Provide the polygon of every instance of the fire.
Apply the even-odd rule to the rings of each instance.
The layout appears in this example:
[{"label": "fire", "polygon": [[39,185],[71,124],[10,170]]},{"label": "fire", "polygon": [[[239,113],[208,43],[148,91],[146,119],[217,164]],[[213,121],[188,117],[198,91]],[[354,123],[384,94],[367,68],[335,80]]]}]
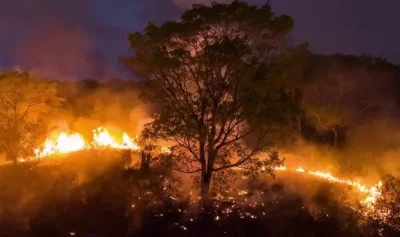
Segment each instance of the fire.
[{"label": "fire", "polygon": [[[48,138],[41,147],[34,150],[35,154],[35,159],[40,159],[51,155],[68,153],[87,149],[92,146],[101,148],[124,149],[139,150],[140,148],[138,144],[126,133],[122,133],[122,139],[117,139],[109,133],[107,129],[103,127],[99,127],[93,130],[93,141],[86,143],[82,135],[78,133],[61,133],[54,139]],[[288,168],[284,166],[274,168],[277,171],[292,171],[317,177],[335,183],[339,183],[353,187],[358,191],[365,194],[365,198],[360,203],[372,209],[377,199],[381,194],[380,189],[382,185],[382,182],[372,186],[366,186],[357,181],[338,178],[327,172],[307,170],[301,167],[295,168]],[[161,152],[167,154],[171,153],[171,148],[164,146],[161,147]]]},{"label": "fire", "polygon": [[119,146],[119,144],[115,142],[113,138],[105,128],[101,127],[98,128],[93,130],[93,140],[94,138],[93,144],[98,145],[96,146],[101,146],[114,148],[118,148]]},{"label": "fire", "polygon": [[35,149],[34,151],[35,155],[34,159],[39,159],[58,154],[63,154],[82,150],[90,148],[89,144],[96,147],[101,147],[117,149],[128,149],[137,150],[140,148],[137,144],[127,133],[123,133],[121,143],[118,143],[116,139],[108,132],[108,130],[102,127],[99,127],[93,130],[93,141],[90,143],[86,143],[82,135],[78,133],[70,133],[70,134],[63,132],[57,135],[55,139],[47,138],[41,147]]},{"label": "fire", "polygon": [[123,136],[123,146],[126,148],[133,150],[139,150],[140,148],[137,143],[133,142],[135,141],[129,137],[128,134],[124,133]]},{"label": "fire", "polygon": [[364,194],[365,194],[365,198],[360,203],[372,209],[377,199],[381,194],[380,189],[382,185],[381,181],[379,182],[375,185],[371,186],[367,186],[362,184],[358,181],[355,181],[337,178],[330,173],[329,172],[315,171],[311,171],[307,170],[307,172],[304,168],[300,167],[299,167],[295,169],[289,169],[284,166],[280,166],[282,167],[276,167],[275,170],[278,171],[284,171],[289,170],[314,176],[327,180],[330,182],[343,184],[354,187],[358,191]]},{"label": "fire", "polygon": [[44,157],[53,155],[59,153],[61,154],[66,153],[82,150],[85,148],[85,143],[83,137],[83,136],[78,133],[69,134],[65,133],[60,133],[55,140],[47,139],[44,143],[43,147],[39,148],[37,148],[34,150],[36,158],[44,158]]},{"label": "fire", "polygon": [[106,147],[117,149],[128,149],[137,150],[140,148],[139,147],[135,141],[129,137],[127,133],[124,133],[122,137],[122,143],[120,143],[116,142],[115,138],[112,137],[108,131],[108,130],[102,127],[100,127],[94,130],[93,131],[93,143],[95,146]]},{"label": "fire", "polygon": [[161,148],[161,152],[164,154],[171,154],[172,152],[170,148],[165,146],[162,146]]}]

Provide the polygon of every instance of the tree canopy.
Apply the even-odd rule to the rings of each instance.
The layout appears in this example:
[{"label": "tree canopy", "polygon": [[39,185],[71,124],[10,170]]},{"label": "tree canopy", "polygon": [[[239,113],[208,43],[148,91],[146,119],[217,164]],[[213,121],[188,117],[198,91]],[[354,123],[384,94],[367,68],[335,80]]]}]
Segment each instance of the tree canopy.
[{"label": "tree canopy", "polygon": [[[279,96],[277,92],[276,67],[288,52],[288,35],[293,25],[292,17],[284,15],[278,16],[271,11],[271,5],[253,6],[241,1],[235,1],[230,4],[213,3],[211,6],[195,5],[183,14],[180,21],[171,21],[158,26],[150,23],[143,31],[128,35],[134,53],[132,57],[123,59],[124,63],[142,77],[154,81],[160,92],[158,100],[159,110],[151,126],[160,137],[174,141],[177,145],[175,150],[177,154],[172,163],[175,170],[188,173],[201,172],[202,196],[207,197],[213,173],[229,168],[238,167],[246,171],[263,171],[272,173],[275,166],[280,165],[281,161],[275,153],[261,159],[257,156],[268,147],[271,124],[255,122],[273,117],[268,101]],[[244,139],[252,137],[251,142],[244,143]]]},{"label": "tree canopy", "polygon": [[14,71],[0,73],[0,146],[1,152],[5,154],[6,159],[16,162],[18,158],[27,157],[33,154],[33,150],[41,123],[42,116],[47,113],[61,102],[61,98],[57,96],[56,85],[46,80],[32,77],[27,73],[21,73]]}]

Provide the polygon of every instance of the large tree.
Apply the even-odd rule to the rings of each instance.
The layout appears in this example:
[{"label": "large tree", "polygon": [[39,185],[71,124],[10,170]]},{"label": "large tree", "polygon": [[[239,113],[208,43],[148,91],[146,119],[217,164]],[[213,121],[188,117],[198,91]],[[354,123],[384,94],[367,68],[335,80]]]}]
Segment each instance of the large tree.
[{"label": "large tree", "polygon": [[6,159],[11,161],[16,162],[21,158],[33,155],[34,147],[41,123],[44,115],[51,111],[49,110],[60,103],[61,99],[57,96],[56,85],[53,83],[45,80],[32,77],[27,73],[20,73],[16,71],[8,71],[0,74],[0,151],[5,155]]},{"label": "large tree", "polygon": [[157,99],[159,109],[151,128],[162,138],[174,141],[177,145],[173,150],[173,157],[170,162],[173,169],[187,173],[200,173],[201,194],[203,198],[208,198],[213,173],[227,169],[236,167],[248,172],[264,171],[272,174],[275,166],[280,165],[281,161],[275,153],[269,151],[269,156],[259,157],[270,143],[269,136],[273,122],[272,118],[277,111],[270,102],[278,97],[275,66],[280,64],[282,57],[288,50],[287,44],[288,34],[293,25],[292,18],[284,15],[280,16],[275,15],[268,4],[260,7],[250,5],[239,0],[229,4],[214,3],[210,6],[196,5],[184,13],[180,21],[167,22],[160,26],[149,24],[142,33],[138,32],[129,35],[129,39],[135,55],[122,61],[140,76],[154,81],[159,91]]}]

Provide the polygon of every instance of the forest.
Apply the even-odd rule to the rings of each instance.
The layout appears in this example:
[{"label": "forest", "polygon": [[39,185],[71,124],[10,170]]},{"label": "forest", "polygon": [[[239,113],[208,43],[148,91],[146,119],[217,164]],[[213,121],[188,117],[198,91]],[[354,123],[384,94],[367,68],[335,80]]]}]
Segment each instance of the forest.
[{"label": "forest", "polygon": [[128,54],[117,59],[132,78],[101,80],[93,77],[69,82],[60,78],[46,78],[29,71],[5,70],[0,73],[0,237],[105,236],[327,236],[399,236],[400,229],[400,67],[382,58],[369,55],[323,55],[312,52],[307,44],[294,45],[289,37],[295,23],[291,16],[275,14],[270,5],[256,6],[240,1],[228,4],[196,5],[184,12],[180,19],[157,25],[150,23],[140,32],[127,32]]}]

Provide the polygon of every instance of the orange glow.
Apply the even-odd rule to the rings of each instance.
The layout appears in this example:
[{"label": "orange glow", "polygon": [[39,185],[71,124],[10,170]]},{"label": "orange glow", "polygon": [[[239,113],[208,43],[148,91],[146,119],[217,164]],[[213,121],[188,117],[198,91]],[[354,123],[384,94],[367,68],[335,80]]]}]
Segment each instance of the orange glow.
[{"label": "orange glow", "polygon": [[169,154],[172,153],[171,149],[169,147],[163,146],[161,148],[161,153],[165,154]]},{"label": "orange glow", "polygon": [[36,158],[44,158],[44,157],[53,155],[58,153],[62,154],[64,153],[68,153],[85,149],[85,143],[83,137],[78,133],[69,134],[65,133],[60,133],[55,140],[50,139],[46,139],[46,140],[41,148],[37,148],[34,150]]},{"label": "orange glow", "polygon": [[[93,140],[91,143],[86,143],[82,135],[78,133],[70,133],[62,132],[55,137],[55,139],[49,138],[46,139],[42,146],[34,149],[35,157],[30,159],[41,159],[50,156],[58,154],[63,154],[83,150],[89,148],[88,144],[90,144],[96,147],[106,147],[116,149],[127,149],[138,150],[139,148],[138,144],[126,133],[123,133],[121,140],[120,138],[121,143],[118,143],[116,139],[108,132],[108,130],[102,127],[99,127],[93,130]],[[21,161],[24,160],[25,159],[20,159]]]},{"label": "orange glow", "polygon": [[[86,142],[81,134],[77,133],[67,133],[63,132],[57,135],[55,139],[46,139],[42,146],[34,150],[36,156],[32,159],[40,159],[57,154],[62,154],[88,149],[89,145],[100,148],[123,149],[140,150],[139,146],[127,133],[123,133],[119,140],[114,136],[104,127],[99,127],[93,130],[93,140],[90,142]],[[364,200],[361,200],[361,204],[369,208],[374,208],[374,205],[377,199],[381,194],[380,189],[382,185],[382,181],[376,184],[377,185],[369,186],[364,185],[357,181],[342,179],[334,176],[328,172],[307,170],[301,167],[295,168],[290,168],[283,166],[274,168],[277,171],[293,171],[295,172],[313,176],[335,183],[339,183],[353,187],[359,192],[365,194]],[[170,148],[162,145],[161,152],[167,154],[172,152]],[[20,159],[21,162],[27,161],[24,159]],[[264,166],[262,170],[266,170]]]},{"label": "orange glow", "polygon": [[337,178],[328,172],[316,171],[311,171],[307,170],[307,172],[304,168],[300,167],[299,167],[295,169],[289,169],[284,166],[280,166],[282,167],[276,167],[275,170],[278,171],[284,171],[289,170],[314,176],[327,180],[330,182],[343,184],[357,188],[356,189],[356,190],[364,194],[365,194],[365,196],[363,200],[361,200],[361,204],[370,208],[374,208],[373,207],[377,199],[381,194],[380,189],[382,185],[381,181],[376,184],[377,185],[369,186],[371,187],[362,184],[358,181],[355,181]]},{"label": "orange glow", "polygon": [[123,144],[122,144],[125,148],[133,150],[139,150],[140,148],[136,142],[134,142],[134,140],[129,137],[127,133],[124,133],[123,136]]},{"label": "orange glow", "polygon": [[113,137],[109,134],[108,130],[102,127],[98,127],[98,128],[93,130],[93,144],[97,146],[101,146],[113,148],[118,148],[119,146],[120,145],[116,142],[115,142]]}]

